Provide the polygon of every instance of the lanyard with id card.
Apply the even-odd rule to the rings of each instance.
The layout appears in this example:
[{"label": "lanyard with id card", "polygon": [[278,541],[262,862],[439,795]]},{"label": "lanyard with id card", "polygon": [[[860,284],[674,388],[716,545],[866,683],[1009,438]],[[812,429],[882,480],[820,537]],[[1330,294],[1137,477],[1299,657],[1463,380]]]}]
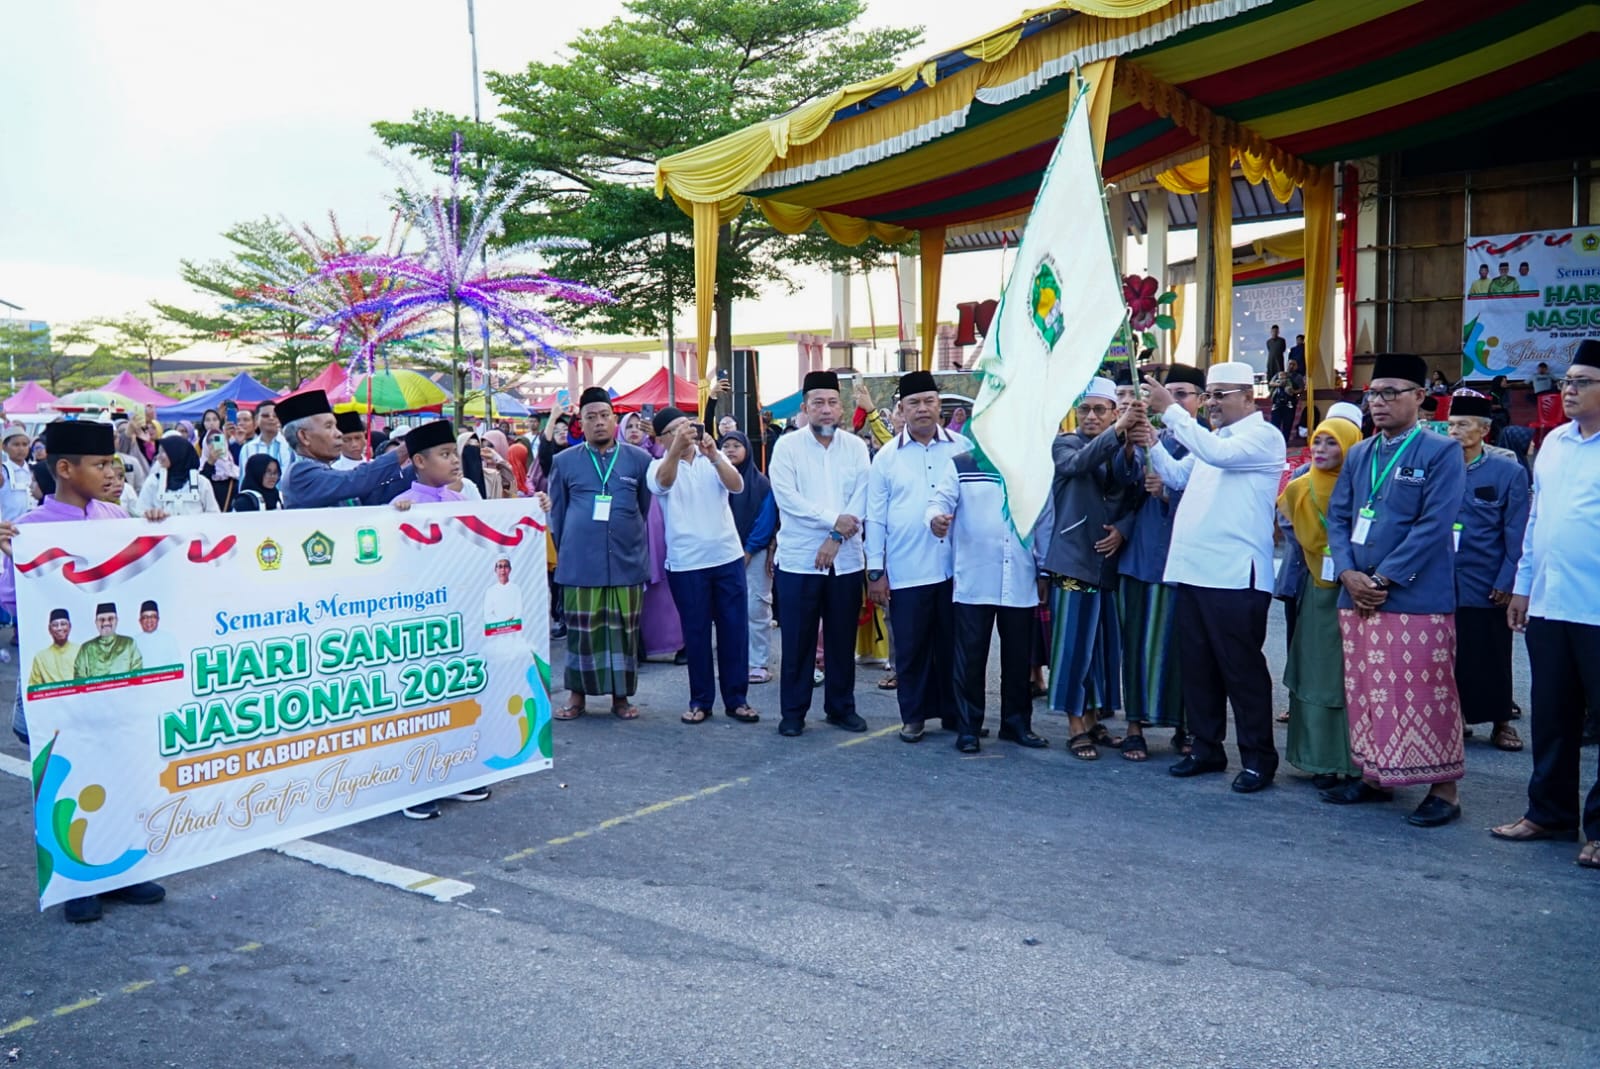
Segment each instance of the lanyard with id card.
[{"label": "lanyard with id card", "polygon": [[[1336,578],[1334,560],[1331,555],[1331,548],[1325,543],[1322,550],[1320,565],[1320,580],[1326,582],[1334,582]],[[1327,516],[1317,501],[1314,491],[1308,483],[1307,492],[1308,499],[1324,530],[1327,530]]]},{"label": "lanyard with id card", "polygon": [[1377,514],[1373,506],[1379,493],[1389,478],[1397,462],[1420,432],[1421,425],[1414,427],[1401,443],[1380,473],[1378,469],[1378,450],[1375,446],[1371,453],[1371,479],[1368,498],[1365,507],[1360,509],[1352,531],[1351,540],[1353,544],[1365,545],[1370,535],[1371,525]]},{"label": "lanyard with id card", "polygon": [[601,492],[595,497],[592,516],[593,521],[599,523],[608,523],[613,499],[608,490],[609,479],[620,451],[620,447],[614,447],[610,460],[603,474],[598,461],[592,448],[585,444],[584,448],[589,456],[601,483]]}]

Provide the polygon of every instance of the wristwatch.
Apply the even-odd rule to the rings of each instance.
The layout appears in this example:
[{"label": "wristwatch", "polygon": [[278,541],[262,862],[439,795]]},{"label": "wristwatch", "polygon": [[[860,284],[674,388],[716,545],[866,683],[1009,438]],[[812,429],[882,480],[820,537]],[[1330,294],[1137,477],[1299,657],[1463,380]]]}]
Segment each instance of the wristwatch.
[{"label": "wristwatch", "polygon": [[885,572],[881,569],[874,569],[867,572],[867,579],[871,582],[879,582],[884,576]]},{"label": "wristwatch", "polygon": [[842,544],[846,537],[840,532],[836,530],[830,530],[829,535],[830,539],[837,543]]},{"label": "wristwatch", "polygon": [[1388,589],[1392,583],[1388,578],[1375,574],[1371,577],[1375,586],[1382,590]]}]

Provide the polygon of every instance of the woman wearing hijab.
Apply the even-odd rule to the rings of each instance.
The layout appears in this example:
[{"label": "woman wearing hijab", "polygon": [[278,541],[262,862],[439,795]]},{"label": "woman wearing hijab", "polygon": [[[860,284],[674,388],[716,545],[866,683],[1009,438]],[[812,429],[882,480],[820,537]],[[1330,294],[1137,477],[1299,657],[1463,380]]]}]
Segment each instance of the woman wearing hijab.
[{"label": "woman wearing hijab", "polygon": [[457,436],[458,450],[462,464],[462,475],[461,484],[451,487],[469,500],[481,500],[487,498],[485,475],[479,437],[475,432],[465,431]]},{"label": "woman wearing hijab", "polygon": [[116,426],[115,437],[116,455],[123,460],[125,469],[132,465],[127,477],[136,492],[141,491],[144,483],[148,477],[150,468],[136,437],[136,430],[132,421],[125,420]]},{"label": "woman wearing hijab", "polygon": [[729,502],[745,557],[749,628],[749,683],[770,683],[772,676],[768,665],[771,643],[772,595],[771,555],[778,521],[776,503],[767,477],[758,470],[750,441],[743,432],[732,431],[721,436],[717,444],[744,480],[744,488],[738,493],[729,495]]},{"label": "woman wearing hijab", "polygon": [[1338,618],[1339,585],[1328,546],[1326,511],[1346,455],[1361,438],[1360,430],[1344,418],[1329,418],[1318,425],[1311,438],[1311,469],[1288,484],[1278,500],[1278,509],[1290,521],[1310,574],[1301,590],[1284,681],[1290,695],[1289,731],[1286,758],[1293,766],[1313,775],[1313,785],[1324,790],[1338,785],[1341,776],[1356,778],[1360,775],[1350,752],[1349,723],[1345,704],[1344,653]]},{"label": "woman wearing hijab", "polygon": [[509,443],[504,433],[497,429],[484,432],[481,439],[480,454],[484,471],[485,497],[491,500],[517,496],[512,485],[512,472],[507,458]]},{"label": "woman wearing hijab", "polygon": [[196,447],[201,459],[201,474],[208,479],[221,511],[229,511],[239,472],[238,467],[228,447],[220,413],[214,409],[206,409],[202,416],[200,438]]},{"label": "woman wearing hijab", "polygon": [[281,471],[277,460],[265,453],[258,453],[247,459],[238,491],[233,500],[232,512],[273,511],[283,508],[278,488]]},{"label": "woman wearing hijab", "polygon": [[154,467],[139,494],[138,505],[140,512],[146,516],[157,509],[173,516],[221,512],[219,505],[207,479],[199,474],[200,459],[193,445],[179,434],[175,433],[161,437]]},{"label": "woman wearing hijab", "polygon": [[532,453],[526,439],[518,438],[507,451],[507,459],[511,468],[514,487],[514,496],[521,497],[535,492],[529,481],[529,464]]}]

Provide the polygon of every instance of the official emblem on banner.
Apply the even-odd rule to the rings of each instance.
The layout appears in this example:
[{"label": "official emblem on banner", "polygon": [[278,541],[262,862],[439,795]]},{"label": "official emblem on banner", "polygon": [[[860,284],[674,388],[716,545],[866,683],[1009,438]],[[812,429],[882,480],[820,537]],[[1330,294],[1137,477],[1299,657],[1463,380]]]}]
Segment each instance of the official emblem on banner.
[{"label": "official emblem on banner", "polygon": [[334,553],[334,543],[329,537],[319,531],[314,533],[302,543],[302,548],[308,564],[315,566],[332,564]]},{"label": "official emblem on banner", "polygon": [[261,570],[277,570],[281,564],[282,558],[282,550],[278,543],[269,538],[259,544],[256,551],[256,559]]},{"label": "official emblem on banner", "polygon": [[1061,289],[1053,257],[1046,255],[1037,266],[1032,282],[1030,302],[1034,327],[1048,349],[1052,349],[1064,332],[1064,319],[1062,311]]},{"label": "official emblem on banner", "polygon": [[372,564],[380,561],[379,540],[377,531],[372,528],[362,528],[357,531],[358,550],[356,560],[357,564]]}]

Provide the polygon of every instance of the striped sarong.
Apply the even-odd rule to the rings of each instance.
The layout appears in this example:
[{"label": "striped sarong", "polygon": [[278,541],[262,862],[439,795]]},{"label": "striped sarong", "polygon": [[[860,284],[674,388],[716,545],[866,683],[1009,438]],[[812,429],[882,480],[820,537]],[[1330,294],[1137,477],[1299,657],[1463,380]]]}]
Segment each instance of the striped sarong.
[{"label": "striped sarong", "polygon": [[1051,710],[1079,716],[1090,710],[1102,710],[1101,716],[1110,716],[1120,704],[1120,641],[1114,595],[1072,580],[1057,577],[1053,582],[1051,592],[1052,631],[1049,685]]},{"label": "striped sarong", "polygon": [[1128,721],[1176,728],[1183,727],[1182,691],[1175,646],[1173,641],[1175,589],[1160,583],[1148,583],[1122,576],[1119,581],[1118,599],[1121,608],[1122,670],[1124,707]]},{"label": "striped sarong", "polygon": [[641,645],[642,586],[604,587],[597,588],[565,586],[563,590],[563,608],[568,629],[565,680],[567,689],[578,694],[623,698],[631,696],[637,690],[637,669]]},{"label": "striped sarong", "polygon": [[1454,669],[1456,637],[1453,614],[1413,615],[1379,612],[1363,618],[1357,611],[1340,609],[1338,615],[1344,650],[1344,678],[1352,756],[1367,781],[1386,788],[1460,780],[1464,774],[1463,725]]}]

